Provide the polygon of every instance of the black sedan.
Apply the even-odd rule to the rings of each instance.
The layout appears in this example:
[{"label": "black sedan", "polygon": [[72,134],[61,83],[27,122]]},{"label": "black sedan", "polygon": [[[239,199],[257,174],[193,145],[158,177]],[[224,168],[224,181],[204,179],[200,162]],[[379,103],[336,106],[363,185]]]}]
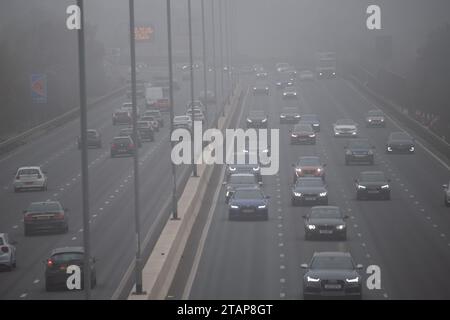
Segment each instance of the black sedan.
[{"label": "black sedan", "polygon": [[311,208],[311,212],[304,216],[305,222],[305,240],[309,240],[315,237],[331,237],[336,238],[340,240],[347,240],[347,230],[345,220],[349,217],[343,215],[339,207],[335,206],[316,206]]},{"label": "black sedan", "polygon": [[243,219],[253,219],[257,218],[265,220],[268,220],[269,197],[265,195],[260,189],[252,188],[237,188],[229,200],[229,218],[230,220],[242,218]]},{"label": "black sedan", "polygon": [[28,236],[36,232],[47,231],[58,231],[63,233],[67,233],[69,229],[68,223],[69,219],[67,214],[68,210],[64,208],[58,201],[46,201],[42,202],[34,202],[29,205],[27,209],[23,211],[24,231],[24,235]]},{"label": "black sedan", "polygon": [[247,126],[247,128],[267,128],[268,126],[268,117],[265,111],[259,110],[250,110],[246,120]]},{"label": "black sedan", "polygon": [[362,277],[357,271],[363,269],[362,265],[356,265],[350,253],[346,252],[315,252],[309,265],[303,263],[301,267],[306,270],[303,279],[303,295],[304,299],[333,298],[347,298],[362,299]]},{"label": "black sedan", "polygon": [[230,198],[231,198],[236,189],[245,187],[248,188],[259,188],[260,183],[255,175],[251,173],[236,173],[229,176],[228,181],[226,181],[222,184],[226,185],[226,193],[225,197],[226,203],[228,203]]},{"label": "black sedan", "polygon": [[262,183],[262,179],[261,170],[260,166],[257,164],[229,164],[227,167],[226,172],[226,176],[227,182],[232,174],[241,173],[250,173],[255,175],[258,181],[258,182]]},{"label": "black sedan", "polygon": [[345,147],[346,151],[345,152],[345,164],[348,165],[352,163],[366,163],[374,166],[374,152],[375,146],[371,145],[368,139],[362,138],[357,138],[359,139],[349,140],[348,144]]},{"label": "black sedan", "polygon": [[386,153],[390,154],[391,153],[409,153],[411,154],[415,152],[415,143],[414,138],[411,137],[408,133],[404,132],[392,132],[389,137],[386,146]]},{"label": "black sedan", "polygon": [[390,200],[390,179],[387,179],[382,171],[365,171],[360,173],[359,178],[355,179],[356,189],[356,196],[357,200],[367,199],[372,198],[377,198],[386,200]]},{"label": "black sedan", "polygon": [[[50,257],[46,260],[45,279],[45,287],[46,291],[52,291],[57,288],[69,290],[83,289],[84,285],[84,247],[64,247],[55,249],[50,253]],[[67,268],[72,265],[80,267],[81,275],[78,289],[76,286],[77,282],[75,280],[75,288],[68,287],[67,280],[70,275],[67,272]],[[90,269],[91,288],[95,288],[97,281],[95,263],[95,258],[92,256],[90,263],[91,271]]]},{"label": "black sedan", "polygon": [[321,177],[300,177],[295,184],[292,189],[291,202],[294,207],[300,204],[305,205],[310,203],[314,203],[324,205],[328,205],[328,193],[326,185]]},{"label": "black sedan", "polygon": [[300,121],[301,117],[300,113],[298,112],[298,108],[294,107],[287,107],[283,108],[280,114],[280,124],[292,123],[296,124]]},{"label": "black sedan", "polygon": [[292,128],[294,129],[290,130],[290,143],[293,144],[312,144],[312,145],[316,144],[316,134],[314,130],[310,124],[304,124],[300,123],[296,125]]}]

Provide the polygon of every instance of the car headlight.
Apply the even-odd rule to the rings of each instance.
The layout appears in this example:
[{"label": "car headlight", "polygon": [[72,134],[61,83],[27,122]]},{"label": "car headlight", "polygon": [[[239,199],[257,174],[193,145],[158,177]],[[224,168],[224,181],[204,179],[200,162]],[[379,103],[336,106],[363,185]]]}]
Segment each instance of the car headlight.
[{"label": "car headlight", "polygon": [[255,88],[254,86],[253,90],[257,90],[256,86]]},{"label": "car headlight", "polygon": [[380,121],[383,122],[385,121],[384,118],[381,118]]},{"label": "car headlight", "polygon": [[267,120],[268,119],[262,119],[261,122],[265,123]]},{"label": "car headlight", "polygon": [[299,168],[295,170],[298,172],[302,172],[302,170],[303,169]]},{"label": "car headlight", "polygon": [[247,122],[250,122],[251,124],[252,120],[247,118]]},{"label": "car headlight", "polygon": [[320,197],[325,197],[327,194],[327,192],[322,192],[320,193],[319,194]]},{"label": "car headlight", "polygon": [[414,146],[411,146],[409,150],[412,151],[416,150],[415,149]]},{"label": "car headlight", "polygon": [[317,172],[321,172],[323,170],[321,168],[317,168]]},{"label": "car headlight", "polygon": [[358,189],[366,189],[366,186],[360,185],[358,185]]},{"label": "car headlight", "polygon": [[259,165],[258,167],[251,168],[254,170],[252,171],[259,171],[260,169]]},{"label": "car headlight", "polygon": [[382,189],[388,189],[390,187],[387,183],[386,185],[381,186]]},{"label": "car headlight", "polygon": [[236,171],[236,168],[234,167],[229,167],[229,170],[232,171]]},{"label": "car headlight", "polygon": [[359,278],[358,276],[354,278],[350,278],[348,279],[347,277],[346,282],[349,283],[357,283],[359,282]]},{"label": "car headlight", "polygon": [[308,276],[307,277],[307,282],[319,282],[320,280],[320,278],[315,278]]},{"label": "car headlight", "polygon": [[285,92],[284,91],[283,96],[286,96],[288,94]]},{"label": "car headlight", "polygon": [[337,224],[336,229],[341,230],[343,230],[345,227],[345,225],[341,224],[343,225],[338,225]]},{"label": "car headlight", "polygon": [[233,209],[239,209],[239,206],[235,205],[234,205],[229,206]]},{"label": "car headlight", "polygon": [[319,124],[313,124],[313,126],[319,126]]},{"label": "car headlight", "polygon": [[270,151],[268,149],[264,149],[263,151],[262,149],[262,153],[267,153]]},{"label": "car headlight", "polygon": [[295,115],[295,118],[300,118],[302,116],[299,115]]},{"label": "car headlight", "polygon": [[336,75],[336,72],[331,73],[334,75]]},{"label": "car headlight", "polygon": [[308,224],[307,227],[309,230],[315,230],[316,226],[312,224]]},{"label": "car headlight", "polygon": [[281,86],[282,85],[281,82],[279,82],[275,85]]},{"label": "car headlight", "polygon": [[295,92],[293,92],[293,95],[296,96],[298,94]]},{"label": "car headlight", "polygon": [[368,122],[372,122],[372,119],[368,119]]},{"label": "car headlight", "polygon": [[296,138],[297,136],[297,134],[291,134],[291,138],[292,137]]},{"label": "car headlight", "polygon": [[392,147],[388,146],[387,149],[390,153],[392,151]]},{"label": "car headlight", "polygon": [[315,134],[310,134],[309,137],[314,138],[315,136]]},{"label": "car headlight", "polygon": [[248,153],[249,151],[250,150],[245,150],[247,149],[243,150],[244,153]]},{"label": "car headlight", "polygon": [[285,118],[286,116],[283,114],[280,115],[281,118]]},{"label": "car headlight", "polygon": [[269,87],[266,87],[265,90],[269,90]]},{"label": "car headlight", "polygon": [[294,192],[294,195],[297,197],[301,197],[302,193],[296,192]]},{"label": "car headlight", "polygon": [[352,135],[356,135],[356,131],[354,131],[353,130]]},{"label": "car headlight", "polygon": [[262,205],[258,206],[258,209],[265,209],[266,207],[266,205]]}]

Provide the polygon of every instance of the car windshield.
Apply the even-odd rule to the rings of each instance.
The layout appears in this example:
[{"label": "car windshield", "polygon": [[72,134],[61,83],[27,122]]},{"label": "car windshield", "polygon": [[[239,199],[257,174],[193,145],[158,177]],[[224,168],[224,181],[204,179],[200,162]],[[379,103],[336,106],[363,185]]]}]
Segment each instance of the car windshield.
[{"label": "car windshield", "polygon": [[142,128],[146,128],[150,127],[150,123],[146,121],[140,121],[142,122],[137,122],[138,127]]},{"label": "car windshield", "polygon": [[145,116],[156,116],[160,115],[160,112],[156,110],[149,110],[151,111],[146,111],[145,114]]},{"label": "car windshield", "polygon": [[349,257],[339,256],[318,256],[320,257],[315,257],[312,262],[310,268],[316,270],[350,270],[354,269],[354,266],[352,261]]},{"label": "car windshield", "polygon": [[380,110],[372,110],[368,112],[368,115],[371,116],[383,116],[383,112]]},{"label": "car windshield", "polygon": [[370,145],[368,140],[352,140],[351,142],[350,140],[348,147],[351,148],[363,148],[365,149],[370,148]]},{"label": "car windshield", "polygon": [[66,253],[59,253],[52,256],[52,260],[56,263],[62,263],[74,261],[82,261],[84,257],[84,255],[83,253],[75,252],[70,252]]},{"label": "car windshield", "polygon": [[249,114],[250,117],[265,117],[265,115],[264,111],[256,110],[252,111],[250,111]]},{"label": "car windshield", "polygon": [[318,119],[316,115],[302,115],[302,121],[317,121]]},{"label": "car windshield", "polygon": [[396,132],[391,134],[391,139],[394,140],[411,140],[411,136],[409,134],[402,132]]},{"label": "car windshield", "polygon": [[323,180],[319,178],[317,179],[298,179],[296,185],[298,187],[323,187],[324,185]]},{"label": "car windshield", "polygon": [[283,108],[282,112],[285,113],[298,113],[298,112],[297,108],[291,107],[286,107],[288,108]]},{"label": "car windshield", "polygon": [[28,207],[27,211],[30,212],[52,212],[61,211],[62,208],[60,204],[55,202],[36,202],[38,203],[33,203]]},{"label": "car windshield", "polygon": [[360,180],[363,181],[371,182],[384,181],[385,179],[384,173],[382,172],[364,172],[360,174]]},{"label": "car windshield", "polygon": [[154,117],[153,116],[149,116],[147,115],[141,118],[143,121],[154,121]]},{"label": "car windshield", "polygon": [[39,170],[37,169],[23,169],[19,170],[18,176],[19,175],[37,175],[39,174]]},{"label": "car windshield", "polygon": [[337,219],[341,218],[341,216],[339,208],[325,207],[321,208],[313,208],[310,215],[310,218],[329,219]]},{"label": "car windshield", "polygon": [[349,119],[341,119],[336,121],[336,125],[355,125],[355,122],[353,120]]},{"label": "car windshield", "polygon": [[95,131],[87,131],[88,138],[89,137],[96,137],[97,136],[97,132]]},{"label": "car windshield", "polygon": [[178,117],[174,117],[174,122],[187,122],[191,119],[190,118],[189,116],[176,116]]},{"label": "car windshield", "polygon": [[256,190],[237,190],[234,195],[234,198],[237,199],[247,200],[250,199],[262,199],[263,197],[261,191],[254,189]]},{"label": "car windshield", "polygon": [[313,157],[306,157],[304,158],[300,158],[298,162],[298,165],[301,166],[320,166],[320,163],[319,158]]},{"label": "car windshield", "polygon": [[310,125],[304,124],[299,124],[301,125],[296,125],[294,129],[295,132],[299,132],[304,131],[308,132],[312,131],[312,127]]},{"label": "car windshield", "polygon": [[129,138],[125,138],[125,137],[123,138],[116,138],[114,139],[114,143],[123,144],[127,144],[131,142]]},{"label": "car windshield", "polygon": [[242,176],[232,175],[231,177],[230,175],[229,183],[234,184],[251,184],[255,183],[255,179],[254,176]]},{"label": "car windshield", "polygon": [[0,237],[0,245],[4,245],[4,242],[2,237]]}]

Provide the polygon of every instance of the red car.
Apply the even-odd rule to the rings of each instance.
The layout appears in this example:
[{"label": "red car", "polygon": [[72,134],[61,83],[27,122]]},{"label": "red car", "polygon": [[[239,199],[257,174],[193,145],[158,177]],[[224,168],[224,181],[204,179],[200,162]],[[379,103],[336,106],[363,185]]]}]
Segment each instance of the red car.
[{"label": "red car", "polygon": [[293,181],[296,182],[299,177],[320,177],[325,181],[325,170],[326,164],[321,164],[319,157],[313,156],[303,156],[305,157],[300,157],[297,163],[293,164],[294,170],[294,176]]}]

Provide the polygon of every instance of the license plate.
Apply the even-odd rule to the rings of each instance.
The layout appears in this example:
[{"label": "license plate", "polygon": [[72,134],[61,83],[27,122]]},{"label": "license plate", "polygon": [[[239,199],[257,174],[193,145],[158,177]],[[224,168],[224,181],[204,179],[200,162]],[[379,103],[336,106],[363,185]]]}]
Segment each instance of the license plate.
[{"label": "license plate", "polygon": [[365,155],[353,155],[356,157],[360,158],[365,157]]},{"label": "license plate", "polygon": [[319,233],[322,234],[331,234],[334,232],[331,230],[320,230]]},{"label": "license plate", "polygon": [[369,190],[368,193],[371,194],[376,194],[380,192],[377,190]]},{"label": "license plate", "polygon": [[255,211],[252,209],[243,209],[242,212],[245,213],[252,213]]},{"label": "license plate", "polygon": [[309,201],[313,201],[317,199],[314,197],[305,197],[305,200]]},{"label": "license plate", "polygon": [[339,284],[327,284],[323,287],[325,287],[325,289],[333,289],[331,290],[341,289],[341,285]]},{"label": "license plate", "polygon": [[32,182],[25,182],[26,185],[32,185],[34,183]]}]

